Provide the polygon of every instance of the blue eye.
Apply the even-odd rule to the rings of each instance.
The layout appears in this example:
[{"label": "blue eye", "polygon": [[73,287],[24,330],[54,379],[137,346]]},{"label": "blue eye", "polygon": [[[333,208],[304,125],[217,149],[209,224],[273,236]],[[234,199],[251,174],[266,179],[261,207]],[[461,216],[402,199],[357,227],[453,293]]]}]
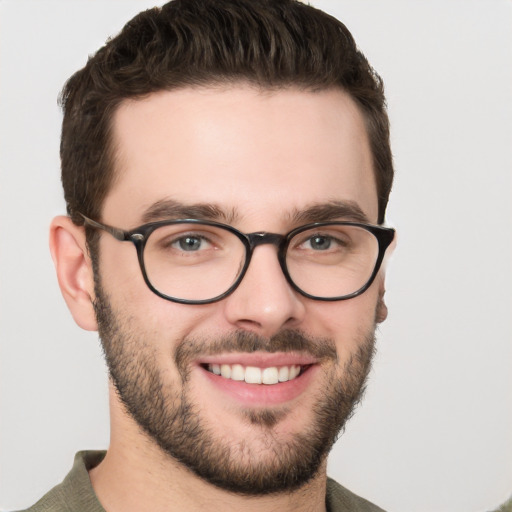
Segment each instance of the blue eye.
[{"label": "blue eye", "polygon": [[177,239],[172,245],[181,250],[189,252],[196,251],[200,250],[204,245],[205,240],[203,238],[192,236],[188,236]]},{"label": "blue eye", "polygon": [[327,250],[331,248],[332,240],[330,237],[320,236],[314,236],[309,239],[309,244],[312,250]]}]

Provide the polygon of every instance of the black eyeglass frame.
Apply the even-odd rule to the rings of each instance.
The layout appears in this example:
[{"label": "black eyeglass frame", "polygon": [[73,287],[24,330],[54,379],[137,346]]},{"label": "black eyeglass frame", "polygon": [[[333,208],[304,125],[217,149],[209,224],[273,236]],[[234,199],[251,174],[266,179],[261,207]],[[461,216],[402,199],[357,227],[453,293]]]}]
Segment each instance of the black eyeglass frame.
[{"label": "black eyeglass frame", "polygon": [[[386,251],[394,239],[395,229],[357,222],[343,221],[331,221],[311,223],[296,228],[284,235],[266,232],[243,233],[232,226],[213,221],[196,219],[178,219],[157,221],[145,224],[130,230],[125,230],[95,221],[80,213],[85,222],[88,226],[106,231],[119,241],[128,241],[133,243],[136,249],[140,268],[145,282],[151,291],[163,299],[178,303],[196,305],[213,303],[222,300],[235,291],[242,281],[249,266],[254,249],[259,245],[268,244],[275,245],[278,249],[278,261],[285,277],[292,288],[306,298],[321,301],[338,301],[350,299],[362,294],[371,286],[381,266]],[[147,276],[144,260],[144,248],[151,233],[160,227],[173,224],[197,224],[217,227],[228,231],[236,236],[244,245],[246,252],[245,263],[237,278],[227,291],[211,299],[194,300],[171,297],[161,292],[154,287]],[[286,263],[286,252],[292,238],[299,233],[314,228],[319,228],[332,225],[343,225],[361,228],[373,234],[377,238],[379,251],[372,274],[363,286],[351,294],[335,297],[319,297],[306,293],[296,285],[289,274]]]}]

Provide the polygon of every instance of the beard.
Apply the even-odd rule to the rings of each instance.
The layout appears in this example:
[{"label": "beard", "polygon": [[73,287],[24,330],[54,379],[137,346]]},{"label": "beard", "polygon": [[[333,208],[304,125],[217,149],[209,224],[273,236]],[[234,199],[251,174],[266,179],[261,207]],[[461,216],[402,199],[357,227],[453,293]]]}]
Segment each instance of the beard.
[{"label": "beard", "polygon": [[[137,321],[113,310],[108,297],[97,281],[95,307],[99,333],[110,376],[119,397],[127,412],[166,455],[177,461],[204,480],[222,489],[242,495],[255,496],[295,490],[305,485],[317,474],[327,455],[362,396],[375,347],[374,327],[370,333],[361,334],[356,349],[340,369],[334,340],[314,338],[296,330],[283,331],[270,338],[264,338],[250,332],[238,331],[228,336],[211,340],[184,338],[176,346],[173,357],[181,382],[170,385],[164,378],[155,345],[152,341],[157,334],[141,330]],[[313,402],[310,422],[304,430],[284,439],[276,433],[275,427],[290,411],[286,408],[262,408],[241,410],[240,414],[246,424],[255,429],[255,438],[261,439],[268,453],[268,457],[262,457],[262,448],[251,445],[251,439],[231,440],[221,439],[202,414],[198,403],[191,398],[190,373],[195,356],[235,352],[256,352],[299,352],[312,355],[320,362],[328,363],[321,394]]]}]

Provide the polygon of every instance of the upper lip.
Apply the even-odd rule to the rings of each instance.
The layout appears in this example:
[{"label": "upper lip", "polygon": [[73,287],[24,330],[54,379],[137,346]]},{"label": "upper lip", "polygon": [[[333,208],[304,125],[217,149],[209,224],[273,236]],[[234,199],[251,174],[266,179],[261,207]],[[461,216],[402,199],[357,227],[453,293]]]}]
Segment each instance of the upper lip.
[{"label": "upper lip", "polygon": [[263,368],[297,365],[298,366],[314,365],[317,361],[313,356],[307,354],[294,352],[280,352],[276,353],[260,352],[254,353],[233,353],[214,355],[198,358],[197,364],[201,365],[212,364],[226,364],[230,365],[235,364],[240,364],[247,367],[247,366]]}]

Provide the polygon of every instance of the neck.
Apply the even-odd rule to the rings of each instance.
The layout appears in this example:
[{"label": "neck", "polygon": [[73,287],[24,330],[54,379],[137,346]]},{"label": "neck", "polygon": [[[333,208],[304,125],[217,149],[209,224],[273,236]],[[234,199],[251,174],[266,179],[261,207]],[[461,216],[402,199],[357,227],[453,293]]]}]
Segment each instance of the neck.
[{"label": "neck", "polygon": [[113,407],[111,399],[111,442],[108,452],[101,464],[91,470],[89,474],[93,488],[103,508],[109,512],[138,512],[142,510],[151,510],[155,512],[184,512],[202,510],[206,512],[222,510],[227,512],[243,510],[249,512],[262,512],[279,510],[281,512],[325,512],[326,474],[326,462],[324,462],[315,477],[304,486],[297,490],[256,497],[235,494],[216,487],[200,478],[160,449],[146,434],[142,433],[138,425],[124,412],[119,404]]},{"label": "neck", "polygon": [[155,512],[184,512],[201,510],[206,512],[222,510],[228,512],[243,510],[249,512],[262,512],[279,510],[283,512],[325,512],[325,493],[326,479],[325,474],[316,477],[304,487],[295,491],[268,496],[252,497],[236,495],[215,487],[193,475],[187,470],[174,463],[154,465],[147,460],[140,461],[125,455],[121,456],[109,450],[103,462],[97,467],[90,471],[90,477],[95,492],[104,508],[110,512],[134,512],[142,510],[151,510]]}]

